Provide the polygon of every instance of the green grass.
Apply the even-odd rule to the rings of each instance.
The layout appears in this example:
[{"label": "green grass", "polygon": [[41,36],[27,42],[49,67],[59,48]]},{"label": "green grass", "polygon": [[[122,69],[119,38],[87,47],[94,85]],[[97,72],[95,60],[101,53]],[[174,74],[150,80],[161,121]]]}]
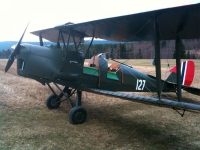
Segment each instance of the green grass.
[{"label": "green grass", "polygon": [[[4,117],[1,120],[1,145],[2,149],[71,149],[146,149],[196,149],[200,148],[199,141],[200,141],[199,124],[199,115],[195,114],[193,115],[189,113],[186,117],[182,118],[174,112],[170,110],[149,106],[128,102],[115,102],[115,104],[110,103],[105,97],[103,97],[104,103],[97,106],[93,103],[90,103],[89,100],[84,103],[84,107],[88,110],[88,117],[86,122],[81,125],[72,125],[68,122],[67,117],[68,107],[62,105],[59,109],[50,111],[43,106],[35,106],[31,109],[24,106],[17,109],[1,109],[1,112]],[[98,104],[97,101],[94,102]]]}]

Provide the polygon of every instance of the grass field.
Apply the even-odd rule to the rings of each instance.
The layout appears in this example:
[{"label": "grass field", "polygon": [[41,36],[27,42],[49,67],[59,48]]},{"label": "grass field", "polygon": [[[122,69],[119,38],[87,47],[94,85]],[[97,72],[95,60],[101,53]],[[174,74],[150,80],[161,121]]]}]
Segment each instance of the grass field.
[{"label": "grass field", "polygon": [[[165,108],[146,105],[110,97],[83,92],[83,106],[87,111],[88,115],[85,123],[80,125],[73,125],[68,122],[68,113],[70,110],[70,106],[68,102],[63,102],[58,110],[48,110],[45,105],[45,100],[51,92],[48,88],[33,80],[17,76],[16,73],[16,64],[14,64],[7,74],[3,75],[3,71],[0,71],[0,150],[33,150],[37,149],[42,150],[94,149],[117,149],[121,150],[134,149],[148,150],[165,149],[170,150],[175,149],[179,150],[186,149],[200,149],[200,114],[187,112],[183,118],[174,110]],[[153,75],[155,69],[150,64],[150,60],[130,60],[126,63],[137,69]],[[200,60],[195,60],[196,70],[193,86],[200,87]],[[200,98],[197,96],[183,92],[183,99],[200,102]],[[165,78],[168,74],[167,60],[162,60],[162,77]],[[0,69],[3,70],[7,60],[0,60]],[[171,68],[175,64],[174,60],[168,60]],[[174,93],[168,96],[174,97]]]}]

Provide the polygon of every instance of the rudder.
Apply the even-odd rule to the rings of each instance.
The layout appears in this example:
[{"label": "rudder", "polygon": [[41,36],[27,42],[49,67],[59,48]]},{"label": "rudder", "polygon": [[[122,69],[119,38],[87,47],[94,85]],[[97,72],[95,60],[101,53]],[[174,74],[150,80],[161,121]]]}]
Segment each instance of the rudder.
[{"label": "rudder", "polygon": [[[181,81],[182,85],[186,86],[190,86],[192,83],[194,78],[195,66],[193,61],[191,60],[187,60],[189,61],[185,61],[181,63]],[[174,83],[177,83],[176,75],[177,71],[177,67],[175,66],[171,69],[170,70],[171,74],[169,76],[166,80],[166,81]]]}]

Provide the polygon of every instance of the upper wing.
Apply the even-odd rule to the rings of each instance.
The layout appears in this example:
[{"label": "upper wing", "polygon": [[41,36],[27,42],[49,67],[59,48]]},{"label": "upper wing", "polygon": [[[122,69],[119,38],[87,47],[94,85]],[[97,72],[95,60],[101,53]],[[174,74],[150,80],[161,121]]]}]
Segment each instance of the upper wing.
[{"label": "upper wing", "polygon": [[[31,33],[37,36],[40,36],[41,34],[42,38],[43,38],[48,40],[52,42],[62,41],[62,37],[57,35],[59,35],[59,28],[58,30],[55,26],[54,28],[50,28],[42,30],[40,30],[32,32]],[[67,40],[68,40],[69,34],[70,30],[69,32],[70,27],[69,26],[71,25],[67,26],[64,25],[63,27],[65,27],[62,30],[63,40],[64,38],[65,42],[69,42]],[[76,42],[78,40],[82,40],[83,37],[85,37],[87,36],[83,33],[79,33],[78,31],[78,34],[76,30],[75,33],[75,38]],[[71,35],[69,41],[70,42],[73,42],[73,38]]]},{"label": "upper wing", "polygon": [[33,32],[31,33],[39,36],[40,32],[43,38],[55,42],[57,41],[57,35],[55,35],[56,31],[61,30],[65,30],[72,29],[77,32],[85,36],[92,37],[94,36],[103,39],[114,41],[124,42],[131,41],[150,41],[154,40],[154,22],[155,17],[159,25],[160,37],[161,40],[172,40],[176,38],[178,32],[180,39],[189,39],[200,38],[200,3],[186,6],[184,6],[164,9],[147,12],[140,13],[117,17],[98,20],[82,23],[65,26],[58,26],[54,28],[47,29]]}]

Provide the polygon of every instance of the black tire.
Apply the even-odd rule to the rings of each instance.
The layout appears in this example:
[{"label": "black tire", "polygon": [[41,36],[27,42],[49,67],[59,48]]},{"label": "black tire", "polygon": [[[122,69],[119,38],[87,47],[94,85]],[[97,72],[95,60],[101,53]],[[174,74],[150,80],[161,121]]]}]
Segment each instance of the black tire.
[{"label": "black tire", "polygon": [[[62,102],[57,102],[55,101],[57,97],[57,95],[53,94],[51,94],[46,100],[46,106],[50,109],[54,109],[59,107],[61,103]],[[61,99],[57,100],[60,101],[60,100]]]},{"label": "black tire", "polygon": [[83,107],[79,106],[76,106],[72,108],[69,113],[69,117],[70,123],[75,124],[81,124],[85,122],[87,115],[86,111]]}]

